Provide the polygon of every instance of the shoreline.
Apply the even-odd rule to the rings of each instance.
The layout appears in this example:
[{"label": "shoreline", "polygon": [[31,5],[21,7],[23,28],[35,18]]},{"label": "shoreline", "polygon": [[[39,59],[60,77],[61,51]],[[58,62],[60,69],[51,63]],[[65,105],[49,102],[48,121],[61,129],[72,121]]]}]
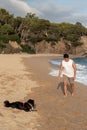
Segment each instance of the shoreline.
[{"label": "shoreline", "polygon": [[[38,58],[43,57],[41,58],[45,58],[49,61],[47,61],[49,65],[49,69],[52,69],[50,68],[54,69],[54,68],[58,69],[58,67],[53,65],[49,63],[50,60],[55,59],[63,59],[63,55],[61,54],[39,54],[31,55],[33,54],[29,55],[25,55],[28,56],[26,58],[30,57],[31,58]],[[70,55],[70,58],[84,58],[86,57],[82,57],[78,55],[79,56],[74,55]],[[87,86],[87,85],[82,83],[83,82],[75,81],[76,82],[81,84],[85,86]],[[49,74],[51,71],[47,71],[49,72],[47,73],[54,78],[54,77],[58,78],[56,77],[58,76],[53,76]],[[25,64],[25,66],[26,66],[26,65]]]}]

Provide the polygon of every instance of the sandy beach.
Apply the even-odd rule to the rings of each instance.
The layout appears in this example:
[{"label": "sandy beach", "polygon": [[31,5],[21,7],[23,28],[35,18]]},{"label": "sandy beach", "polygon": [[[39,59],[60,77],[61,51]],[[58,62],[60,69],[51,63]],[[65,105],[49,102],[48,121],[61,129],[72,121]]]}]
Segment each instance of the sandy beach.
[{"label": "sandy beach", "polygon": [[[63,92],[63,87],[62,78],[59,83],[56,77],[52,77],[49,73],[52,67],[54,67],[49,64],[49,59],[58,58],[62,57],[60,56],[62,55],[39,55],[29,55],[25,54],[17,55],[19,54],[15,54],[11,55],[0,55],[0,61],[1,59],[0,66],[0,104],[1,108],[0,115],[0,130],[87,130],[87,86],[84,85],[80,83],[75,82],[75,95],[72,97],[71,95],[70,86],[68,86],[68,95],[65,99]],[[15,109],[9,108],[5,108],[3,104],[4,100],[15,101],[23,101],[23,102],[30,98],[34,99],[36,104],[36,107],[37,111],[28,112],[22,111]]]},{"label": "sandy beach", "polygon": [[[0,55],[0,89],[0,130],[32,130],[32,129],[36,130],[36,126],[38,125],[36,119],[40,116],[36,113],[38,112],[28,112],[22,111],[15,109],[9,108],[5,108],[3,103],[5,100],[9,100],[11,102],[20,101],[25,102],[26,100],[27,94],[28,96],[30,92],[31,94],[31,88],[35,87],[39,87],[38,86],[36,82],[29,79],[27,75],[29,75],[31,74],[27,71],[25,71],[25,67],[22,62],[22,57],[27,57],[26,55],[24,56],[14,54],[12,55]],[[33,97],[29,97],[29,99],[31,98]]]}]

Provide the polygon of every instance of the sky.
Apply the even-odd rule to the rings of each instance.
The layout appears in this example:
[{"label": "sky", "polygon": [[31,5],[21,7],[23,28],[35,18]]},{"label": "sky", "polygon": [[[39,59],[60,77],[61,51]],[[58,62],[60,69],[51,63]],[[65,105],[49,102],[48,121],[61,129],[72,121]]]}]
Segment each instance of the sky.
[{"label": "sky", "polygon": [[40,18],[46,19],[50,21],[51,22],[59,23],[64,22],[66,22],[74,24],[77,22],[81,22],[83,26],[86,26],[87,28],[87,0],[0,0],[0,8],[3,8],[10,12],[8,13],[14,14],[14,16],[19,16],[23,17],[27,15],[26,14],[30,12],[34,13]]}]

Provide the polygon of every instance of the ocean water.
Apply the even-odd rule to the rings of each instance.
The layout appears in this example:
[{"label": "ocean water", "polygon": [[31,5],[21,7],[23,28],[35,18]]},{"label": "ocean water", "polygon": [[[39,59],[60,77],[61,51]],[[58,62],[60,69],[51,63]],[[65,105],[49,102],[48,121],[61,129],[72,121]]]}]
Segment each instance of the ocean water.
[{"label": "ocean water", "polygon": [[[75,61],[77,69],[76,81],[77,81],[86,85],[87,85],[87,58],[73,58],[74,62]],[[48,62],[54,66],[52,70],[51,70],[49,74],[52,76],[58,76],[58,71],[57,66],[59,68],[60,65],[62,60],[60,59],[53,59]],[[55,68],[55,66],[56,66],[56,67]]]}]

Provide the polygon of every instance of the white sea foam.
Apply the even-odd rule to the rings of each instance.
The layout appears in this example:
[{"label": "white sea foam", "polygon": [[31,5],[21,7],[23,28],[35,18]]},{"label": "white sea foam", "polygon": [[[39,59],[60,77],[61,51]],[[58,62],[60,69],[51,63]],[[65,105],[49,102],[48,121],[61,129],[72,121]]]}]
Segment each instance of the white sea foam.
[{"label": "white sea foam", "polygon": [[58,70],[52,69],[50,73],[49,74],[53,76],[56,76],[57,78],[58,74]]}]

